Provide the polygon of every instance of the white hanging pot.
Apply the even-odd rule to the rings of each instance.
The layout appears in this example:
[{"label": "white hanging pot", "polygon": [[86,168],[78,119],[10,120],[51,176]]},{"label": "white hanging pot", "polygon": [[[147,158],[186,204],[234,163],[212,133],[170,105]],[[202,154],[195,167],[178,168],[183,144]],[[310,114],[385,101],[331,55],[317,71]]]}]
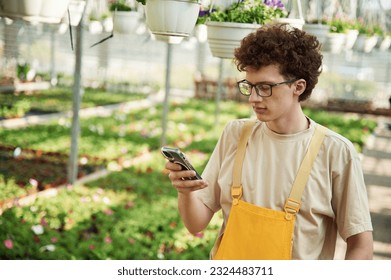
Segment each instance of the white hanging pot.
[{"label": "white hanging pot", "polygon": [[273,23],[285,23],[292,27],[296,28],[300,30],[302,30],[305,23],[306,22],[302,19],[296,18],[278,18],[273,20]]},{"label": "white hanging pot", "polygon": [[50,23],[59,23],[65,14],[69,4],[70,0],[2,0],[2,14],[11,17],[17,17],[25,19],[25,20],[38,21]]},{"label": "white hanging pot", "polygon": [[67,10],[70,0],[42,0],[42,3],[39,16],[43,17],[53,19],[54,22],[60,22],[61,19],[65,14]]},{"label": "white hanging pot", "polygon": [[208,43],[213,56],[221,58],[230,58],[230,59],[234,57],[234,50],[240,46],[240,43],[243,38],[261,26],[262,25],[256,24],[241,23],[225,22],[218,22],[210,21],[206,23],[207,27],[207,33]]},{"label": "white hanging pot", "polygon": [[135,33],[136,29],[138,28],[139,22],[140,17],[138,12],[136,11],[115,11],[113,17],[113,29],[115,33],[126,34]]},{"label": "white hanging pot", "polygon": [[391,36],[385,36],[383,39],[381,44],[380,45],[380,50],[385,51],[389,49],[391,45]]},{"label": "white hanging pot", "polygon": [[156,35],[173,36],[179,36],[186,37],[191,34],[195,26],[198,16],[200,8],[200,3],[189,0],[147,0],[145,5],[146,23],[151,32]]},{"label": "white hanging pot", "polygon": [[376,35],[372,36],[368,36],[364,34],[359,34],[361,35],[358,35],[354,48],[355,50],[361,52],[370,53],[376,45],[378,40],[378,38]]},{"label": "white hanging pot", "polygon": [[328,33],[327,36],[326,40],[322,47],[322,51],[336,54],[341,53],[345,46],[346,34],[342,33]]},{"label": "white hanging pot", "polygon": [[2,3],[3,9],[3,13],[8,16],[12,17],[13,16],[22,17],[35,16],[39,16],[41,10],[42,0],[33,0],[35,1],[27,0],[3,0]]},{"label": "white hanging pot", "polygon": [[314,24],[309,24],[305,23],[302,30],[316,37],[321,44],[324,44],[327,38],[327,36],[329,33],[329,25],[319,24],[318,23]]},{"label": "white hanging pot", "polygon": [[353,29],[349,29],[346,34],[346,38],[345,49],[347,50],[351,50],[353,47],[357,39],[358,35],[358,30]]}]

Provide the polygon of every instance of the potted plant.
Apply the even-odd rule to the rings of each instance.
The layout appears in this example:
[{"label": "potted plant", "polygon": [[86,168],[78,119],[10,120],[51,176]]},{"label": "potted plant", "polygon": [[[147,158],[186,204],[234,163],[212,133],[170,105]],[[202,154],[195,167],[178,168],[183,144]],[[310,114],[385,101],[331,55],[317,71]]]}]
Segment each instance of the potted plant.
[{"label": "potted plant", "polygon": [[321,44],[323,44],[326,42],[330,27],[327,22],[326,20],[317,19],[315,20],[311,20],[305,23],[303,27],[303,30],[312,35],[316,37]]},{"label": "potted plant", "polygon": [[379,40],[378,46],[379,50],[384,51],[386,51],[390,48],[391,44],[391,31],[390,33],[384,34],[385,35],[381,38]]},{"label": "potted plant", "polygon": [[245,36],[254,31],[262,25],[273,21],[274,19],[286,17],[287,13],[281,1],[246,0],[235,2],[226,7],[219,6],[215,8],[213,7],[209,8],[209,12],[205,13],[199,22],[205,22],[207,26],[208,42],[213,56],[223,58],[233,58],[234,50],[236,48],[240,45],[240,42]]},{"label": "potted plant", "polygon": [[341,18],[332,18],[331,20],[327,21],[327,22],[329,26],[329,32],[327,35],[326,41],[324,43],[322,47],[322,50],[326,52],[336,53],[340,53],[344,48],[346,41],[346,33],[350,26],[350,22],[349,24],[345,19]]},{"label": "potted plant", "polygon": [[13,17],[25,19],[25,20],[38,21],[50,23],[59,23],[63,17],[66,11],[69,4],[70,0],[33,0],[35,1],[27,0],[9,0],[7,1],[2,1],[0,9],[0,12],[5,15],[12,18]]},{"label": "potted plant", "polygon": [[122,34],[129,34],[135,32],[138,26],[140,17],[135,5],[134,5],[128,0],[113,0],[110,2],[109,9],[113,16],[113,28],[114,32]]},{"label": "potted plant", "polygon": [[172,37],[188,37],[192,32],[195,26],[198,16],[200,8],[200,0],[167,0],[163,1],[159,0],[135,0],[145,6],[146,23],[151,32],[158,40],[169,41],[165,36]]},{"label": "potted plant", "polygon": [[354,46],[355,50],[358,51],[367,53],[371,52],[376,45],[378,40],[378,36],[382,33],[382,29],[380,27],[376,26],[372,26],[365,22],[364,21],[364,20],[360,18],[357,22],[358,30],[359,34],[358,35],[357,40]]}]

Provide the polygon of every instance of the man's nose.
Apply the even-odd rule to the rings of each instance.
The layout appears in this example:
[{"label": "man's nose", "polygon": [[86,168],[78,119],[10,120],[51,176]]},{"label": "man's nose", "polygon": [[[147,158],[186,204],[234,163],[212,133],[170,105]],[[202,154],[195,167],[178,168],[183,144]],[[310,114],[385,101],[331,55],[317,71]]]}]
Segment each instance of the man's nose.
[{"label": "man's nose", "polygon": [[251,89],[251,93],[249,97],[249,102],[259,102],[263,100],[263,98],[257,94],[256,90],[253,86]]}]

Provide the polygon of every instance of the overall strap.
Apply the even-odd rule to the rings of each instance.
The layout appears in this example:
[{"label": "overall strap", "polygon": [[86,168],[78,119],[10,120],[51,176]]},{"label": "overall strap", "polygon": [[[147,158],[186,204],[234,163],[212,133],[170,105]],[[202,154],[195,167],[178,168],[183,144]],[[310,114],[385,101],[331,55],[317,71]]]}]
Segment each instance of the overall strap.
[{"label": "overall strap", "polygon": [[245,123],[242,129],[236,152],[234,161],[233,174],[233,183],[231,187],[231,195],[233,199],[233,204],[237,204],[242,195],[242,188],[241,179],[243,163],[244,158],[246,151],[247,142],[254,126],[256,120],[249,120],[245,122]]},{"label": "overall strap", "polygon": [[284,206],[284,209],[286,213],[286,219],[290,219],[299,211],[301,204],[301,197],[308,180],[313,164],[318,153],[321,145],[325,136],[327,130],[328,129],[318,124],[317,125],[314,134],[311,139],[307,152],[301,164],[298,172],[294,182],[289,196]]}]

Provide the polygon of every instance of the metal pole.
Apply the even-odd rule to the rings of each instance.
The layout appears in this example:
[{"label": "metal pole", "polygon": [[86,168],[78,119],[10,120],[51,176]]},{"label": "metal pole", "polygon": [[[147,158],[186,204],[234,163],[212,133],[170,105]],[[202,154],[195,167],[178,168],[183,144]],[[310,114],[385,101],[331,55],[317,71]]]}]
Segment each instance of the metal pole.
[{"label": "metal pole", "polygon": [[51,65],[50,78],[50,82],[52,86],[56,85],[57,84],[57,80],[55,66],[55,38],[56,32],[54,28],[52,26],[51,31],[51,50],[50,54],[51,58]]},{"label": "metal pole", "polygon": [[68,183],[73,184],[77,181],[78,165],[78,141],[80,128],[79,117],[79,112],[81,100],[81,96],[83,91],[81,81],[82,53],[83,26],[84,11],[83,11],[79,24],[77,25],[76,42],[76,50],[75,57],[76,57],[74,77],[73,98],[73,113],[71,133],[71,151],[69,163],[68,174]]},{"label": "metal pole", "polygon": [[168,43],[167,43],[166,64],[165,88],[165,94],[163,106],[162,127],[162,132],[160,144],[163,146],[166,144],[166,137],[167,123],[169,107],[170,84],[170,79],[172,51],[172,44]]},{"label": "metal pole", "polygon": [[216,107],[215,114],[215,124],[216,126],[219,125],[220,109],[220,102],[223,89],[223,69],[224,59],[222,58],[220,58],[219,69],[219,73],[217,86],[217,90],[215,98],[215,103]]}]

